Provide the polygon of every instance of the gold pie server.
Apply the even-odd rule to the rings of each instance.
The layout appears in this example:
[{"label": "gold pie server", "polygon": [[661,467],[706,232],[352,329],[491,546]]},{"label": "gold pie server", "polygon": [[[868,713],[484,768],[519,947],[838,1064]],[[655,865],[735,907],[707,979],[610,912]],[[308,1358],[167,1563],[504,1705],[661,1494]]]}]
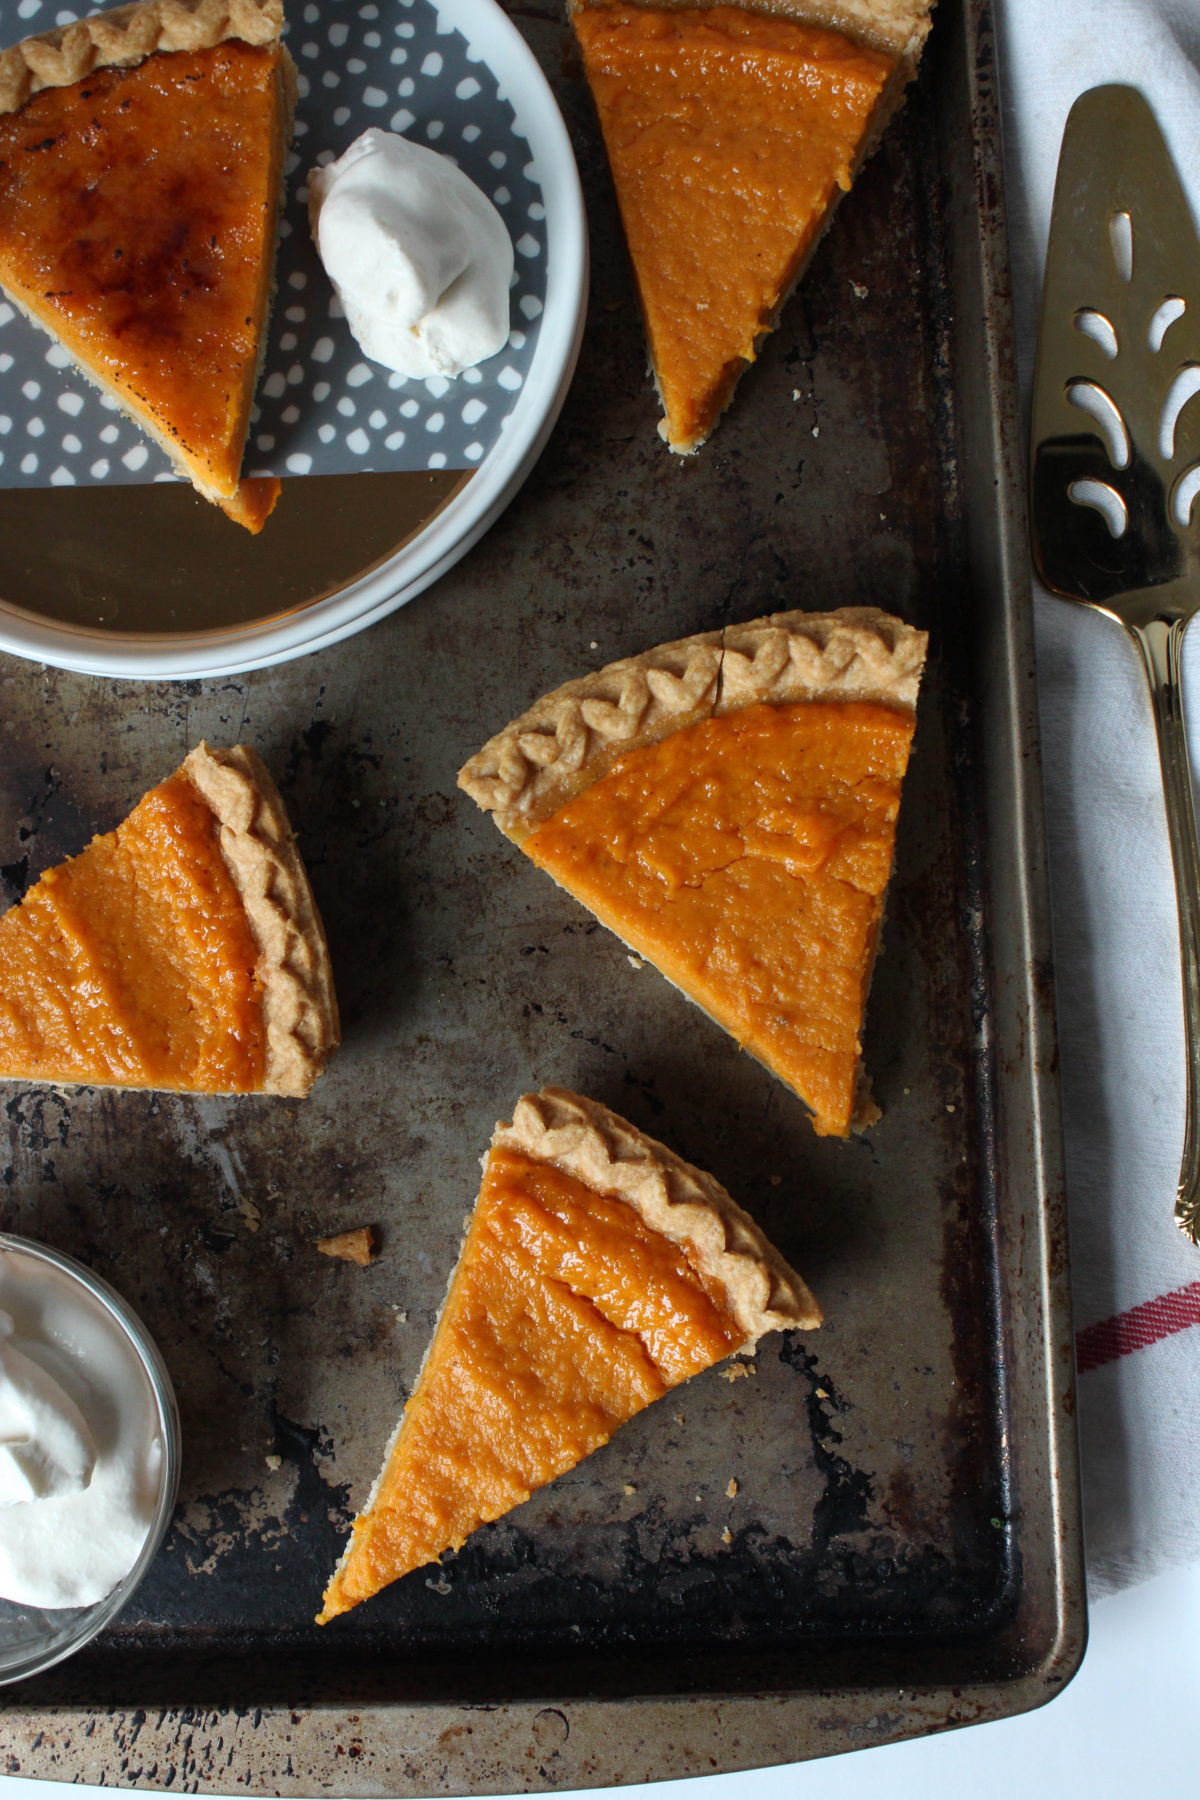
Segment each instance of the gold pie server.
[{"label": "gold pie server", "polygon": [[1136,643],[1150,684],[1178,903],[1187,1061],[1185,1137],[1175,1219],[1193,1242],[1200,1243],[1200,858],[1180,688],[1183,629],[1200,606],[1200,291],[1200,244],[1187,200],[1150,106],[1133,88],[1113,85],[1090,90],[1074,104],[1064,134],[1051,222],[1033,399],[1030,519],[1035,567],[1047,588],[1116,619]]}]

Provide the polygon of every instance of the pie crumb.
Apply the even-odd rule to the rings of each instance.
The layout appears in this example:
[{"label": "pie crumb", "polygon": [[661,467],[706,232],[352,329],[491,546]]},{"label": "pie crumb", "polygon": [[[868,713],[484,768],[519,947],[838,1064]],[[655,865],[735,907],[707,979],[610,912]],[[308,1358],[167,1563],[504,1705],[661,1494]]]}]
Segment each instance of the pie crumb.
[{"label": "pie crumb", "polygon": [[635,1485],[626,1482],[623,1486],[623,1493],[627,1496],[631,1496],[637,1493]]},{"label": "pie crumb", "polygon": [[725,1527],[721,1534],[721,1542],[727,1545],[733,1543],[732,1534],[729,1528]]},{"label": "pie crumb", "polygon": [[731,1382],[747,1377],[749,1371],[744,1363],[736,1362],[721,1370],[722,1377]]},{"label": "pie crumb", "polygon": [[739,1489],[739,1484],[736,1478],[731,1477],[726,1488],[726,1497],[732,1499],[737,1496]]},{"label": "pie crumb", "polygon": [[282,1466],[282,1456],[278,1454],[273,1453],[266,1455],[265,1460],[266,1465],[271,1471],[276,1471]]},{"label": "pie crumb", "polygon": [[364,1226],[355,1229],[315,1240],[315,1247],[323,1255],[365,1266],[374,1261],[376,1257],[375,1234],[372,1226]]}]

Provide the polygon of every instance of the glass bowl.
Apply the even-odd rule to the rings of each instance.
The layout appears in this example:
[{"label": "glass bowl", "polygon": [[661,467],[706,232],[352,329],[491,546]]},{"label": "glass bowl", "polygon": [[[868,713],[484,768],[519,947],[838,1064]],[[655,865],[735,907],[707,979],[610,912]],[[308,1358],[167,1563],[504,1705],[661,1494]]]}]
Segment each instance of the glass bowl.
[{"label": "glass bowl", "polygon": [[[31,1240],[0,1232],[0,1271],[9,1257],[19,1259],[19,1276],[36,1296],[40,1277],[63,1293],[77,1297],[81,1310],[99,1321],[128,1352],[133,1367],[140,1370],[148,1387],[161,1449],[158,1490],[144,1539],[129,1570],[104,1597],[84,1606],[48,1608],[0,1598],[0,1686],[34,1676],[77,1652],[118,1615],[136,1591],[161,1543],[173,1513],[179,1481],[181,1432],[178,1410],[168,1370],[153,1340],[129,1305],[103,1280],[73,1258]],[[0,1284],[0,1308],[5,1300]]]}]

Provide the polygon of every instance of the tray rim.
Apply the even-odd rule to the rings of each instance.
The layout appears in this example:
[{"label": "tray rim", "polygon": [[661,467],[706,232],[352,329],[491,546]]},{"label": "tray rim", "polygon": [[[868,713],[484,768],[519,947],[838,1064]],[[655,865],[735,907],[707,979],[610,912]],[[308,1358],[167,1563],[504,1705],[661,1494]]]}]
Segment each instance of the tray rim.
[{"label": "tray rim", "polygon": [[[966,77],[951,88],[943,132],[971,131],[972,191],[951,199],[971,242],[956,333],[974,335],[979,359],[974,378],[993,398],[968,454],[988,466],[984,485],[995,495],[985,517],[968,518],[966,554],[977,591],[984,595],[985,705],[1000,707],[1011,730],[985,776],[986,804],[1013,832],[1006,844],[1022,872],[1025,909],[1012,926],[1014,946],[1023,951],[995,1028],[1000,1052],[1015,1032],[1023,1043],[1021,1100],[1009,1125],[1028,1187],[1000,1172],[999,1232],[1024,1234],[1022,1256],[1045,1309],[1002,1321],[1018,1405],[1039,1422],[1040,1486],[1018,1491],[1036,1515],[1042,1560],[1031,1600],[992,1641],[997,1673],[982,1680],[949,1679],[911,1689],[880,1681],[768,1694],[705,1693],[624,1699],[543,1697],[512,1702],[301,1704],[294,1708],[169,1709],[150,1716],[138,1709],[21,1708],[20,1735],[28,1734],[22,1772],[85,1781],[98,1778],[97,1737],[125,1733],[120,1780],[128,1786],[158,1787],[186,1745],[186,1781],[198,1791],[221,1794],[233,1788],[302,1796],[335,1787],[342,1795],[510,1792],[611,1785],[765,1767],[1016,1715],[1054,1699],[1078,1669],[1087,1640],[1074,1400],[1074,1365],[1053,995],[1048,975],[1049,907],[1033,661],[1033,625],[1003,203],[1003,158],[991,0],[941,0],[939,56]],[[230,1757],[228,1736],[251,1731]],[[1022,1661],[1022,1635],[1037,1641]],[[132,1728],[138,1754],[127,1753]]]}]

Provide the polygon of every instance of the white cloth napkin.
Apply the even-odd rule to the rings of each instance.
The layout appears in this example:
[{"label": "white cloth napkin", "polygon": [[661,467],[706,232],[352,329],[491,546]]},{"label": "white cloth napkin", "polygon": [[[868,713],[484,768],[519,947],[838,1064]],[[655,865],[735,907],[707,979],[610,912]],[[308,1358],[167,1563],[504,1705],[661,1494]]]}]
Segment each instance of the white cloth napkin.
[{"label": "white cloth napkin", "polygon": [[[1200,1256],[1171,1221],[1184,1119],[1184,1046],[1174,891],[1149,694],[1133,645],[1115,623],[1034,589],[1054,921],[1089,1592],[1093,1599],[1200,1555]],[[1062,130],[1072,101],[1089,87],[1116,81],[1139,87],[1155,108],[1200,218],[1200,0],[996,0],[1005,119],[1009,209],[1022,388],[1027,401],[1032,371],[1043,262]],[[1185,652],[1185,691],[1191,698],[1190,741],[1200,771],[1200,631],[1192,630]]]}]

